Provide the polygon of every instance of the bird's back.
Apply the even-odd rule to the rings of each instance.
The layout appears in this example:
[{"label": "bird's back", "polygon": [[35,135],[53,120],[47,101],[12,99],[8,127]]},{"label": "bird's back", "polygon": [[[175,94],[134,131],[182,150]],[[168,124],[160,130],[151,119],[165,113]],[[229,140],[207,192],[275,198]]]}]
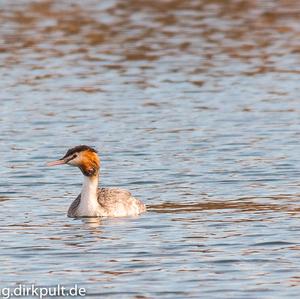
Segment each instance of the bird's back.
[{"label": "bird's back", "polygon": [[140,214],[146,211],[145,205],[139,200],[133,197],[129,191],[123,189],[115,188],[98,188],[98,202],[101,207],[106,215],[106,216],[119,217],[128,216],[132,216]]}]

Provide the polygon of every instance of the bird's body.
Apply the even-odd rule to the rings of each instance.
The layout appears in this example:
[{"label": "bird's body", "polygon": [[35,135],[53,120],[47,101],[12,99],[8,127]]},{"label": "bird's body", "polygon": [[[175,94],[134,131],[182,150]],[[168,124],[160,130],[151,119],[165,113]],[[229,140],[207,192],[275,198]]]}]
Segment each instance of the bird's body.
[{"label": "bird's body", "polygon": [[129,191],[117,188],[98,188],[99,182],[100,160],[95,150],[86,146],[79,146],[69,150],[65,156],[60,160],[48,163],[49,166],[64,164],[68,164],[79,167],[84,175],[84,180],[81,193],[78,196],[73,202],[69,208],[68,213],[68,217],[115,217],[136,216],[146,211],[146,207],[140,200],[133,197]]},{"label": "bird's body", "polygon": [[79,217],[85,215],[89,215],[89,217],[117,217],[134,216],[146,211],[145,205],[139,200],[133,197],[129,191],[123,189],[105,188],[98,188],[97,193],[97,205],[87,200],[82,199],[82,195],[80,193],[78,196],[73,202],[69,208],[68,213],[68,217]]}]

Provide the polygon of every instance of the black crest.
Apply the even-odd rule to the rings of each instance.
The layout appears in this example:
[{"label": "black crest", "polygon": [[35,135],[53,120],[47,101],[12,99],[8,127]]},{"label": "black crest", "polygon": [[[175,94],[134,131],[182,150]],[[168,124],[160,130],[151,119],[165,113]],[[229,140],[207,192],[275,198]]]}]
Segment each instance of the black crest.
[{"label": "black crest", "polygon": [[97,152],[94,148],[93,148],[86,145],[78,145],[80,146],[76,146],[68,150],[67,152],[62,159],[64,159],[69,156],[74,154],[77,153],[88,150],[92,152],[98,153]]}]

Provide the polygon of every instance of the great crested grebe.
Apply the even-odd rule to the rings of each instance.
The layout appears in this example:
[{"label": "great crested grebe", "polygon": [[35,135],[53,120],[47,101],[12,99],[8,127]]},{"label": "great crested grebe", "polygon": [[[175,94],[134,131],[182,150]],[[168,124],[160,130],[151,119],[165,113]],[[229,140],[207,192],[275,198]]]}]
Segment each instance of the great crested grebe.
[{"label": "great crested grebe", "polygon": [[86,145],[80,145],[68,150],[66,154],[59,160],[47,163],[47,166],[53,166],[66,164],[78,167],[84,175],[84,180],[81,193],[78,196],[73,202],[69,208],[68,213],[68,217],[115,217],[134,216],[142,213],[146,211],[146,206],[139,200],[133,197],[129,191],[117,188],[98,188],[100,167],[100,160],[96,150]]}]

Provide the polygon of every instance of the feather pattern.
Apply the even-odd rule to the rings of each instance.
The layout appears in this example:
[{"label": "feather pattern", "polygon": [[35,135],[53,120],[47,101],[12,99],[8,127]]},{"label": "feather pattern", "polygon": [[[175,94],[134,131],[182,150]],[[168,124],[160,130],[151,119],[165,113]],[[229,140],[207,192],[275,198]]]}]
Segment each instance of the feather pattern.
[{"label": "feather pattern", "polygon": [[140,200],[133,197],[129,191],[123,189],[115,188],[98,188],[97,193],[97,205],[95,209],[92,214],[86,215],[82,215],[80,212],[81,194],[74,200],[70,207],[68,211],[68,217],[82,217],[86,216],[95,217],[116,217],[135,216],[142,213],[146,211],[146,207]]}]

